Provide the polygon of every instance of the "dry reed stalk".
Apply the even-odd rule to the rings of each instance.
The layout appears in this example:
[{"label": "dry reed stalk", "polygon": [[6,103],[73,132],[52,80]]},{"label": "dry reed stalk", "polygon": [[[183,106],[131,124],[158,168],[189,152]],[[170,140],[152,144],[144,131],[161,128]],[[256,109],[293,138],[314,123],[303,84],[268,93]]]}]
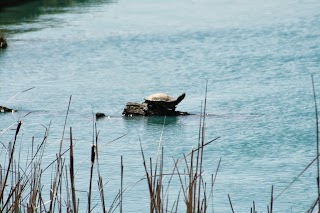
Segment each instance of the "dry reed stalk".
[{"label": "dry reed stalk", "polygon": [[313,212],[315,208],[318,203],[318,198],[316,198],[316,199],[312,204],[310,208],[305,212],[307,213],[313,213]]},{"label": "dry reed stalk", "polygon": [[106,213],[105,199],[104,196],[104,190],[102,178],[101,176],[97,177],[99,178],[98,181],[98,185],[100,196],[102,207],[103,212]]},{"label": "dry reed stalk", "polygon": [[121,183],[120,198],[120,202],[119,200],[120,204],[120,213],[122,213],[122,208],[123,198],[122,193],[123,195],[123,158],[121,155]]},{"label": "dry reed stalk", "polygon": [[[100,147],[100,149],[105,147],[106,146],[122,138],[128,134],[129,133],[126,133],[122,135],[104,144],[102,144],[104,145]],[[89,159],[91,155],[89,154],[80,164],[75,173],[75,176],[80,168],[84,163],[85,162]],[[61,154],[64,155],[68,150],[69,152],[69,147],[64,153]]]},{"label": "dry reed stalk", "polygon": [[62,177],[64,169],[65,159],[63,159],[62,158],[61,163],[59,167],[60,169],[56,172],[58,172],[58,177],[57,179],[58,181],[56,185],[56,188],[54,196],[53,205],[53,213],[57,204],[58,211],[61,212],[61,205],[62,199],[61,201],[61,197],[62,196],[58,196],[58,192],[60,189],[60,195],[61,195],[62,179]]},{"label": "dry reed stalk", "polygon": [[[315,158],[312,161],[303,171],[298,177],[312,165],[315,160],[317,160],[317,191],[318,193],[316,201],[313,202],[313,203],[307,212],[307,213],[312,212],[317,204],[318,204],[318,212],[320,212],[320,176],[319,155],[320,157],[319,148],[319,123],[318,114],[317,103],[317,99],[316,95],[314,82],[313,75],[311,75],[312,84],[313,92],[314,103],[316,122],[316,148],[317,154]],[[296,177],[295,181],[297,179]],[[291,182],[290,186],[292,184]]]},{"label": "dry reed stalk", "polygon": [[33,173],[31,179],[32,181],[30,187],[30,196],[28,206],[29,206],[31,211],[34,212],[34,210],[36,207],[36,203],[38,192],[38,183],[37,174],[38,172],[37,167],[34,166],[32,170],[33,170]]},{"label": "dry reed stalk", "polygon": [[313,75],[311,75],[312,84],[313,94],[314,103],[316,122],[316,152],[317,152],[316,156],[304,169],[292,182],[273,199],[275,200],[281,196],[295,181],[297,181],[302,174],[316,161],[317,161],[317,192],[318,194],[316,199],[312,204],[310,208],[306,211],[306,213],[310,213],[313,212],[313,211],[317,204],[318,204],[318,212],[320,212],[320,177],[319,179],[320,173],[320,166],[319,159],[320,155],[319,150],[319,123],[318,114],[317,103],[317,99],[316,95],[314,82]]},{"label": "dry reed stalk", "polygon": [[229,194],[228,193],[228,197],[230,205],[232,212],[233,213],[234,213],[233,205],[232,204],[231,199]]},{"label": "dry reed stalk", "polygon": [[[59,188],[59,196],[57,196],[59,199],[59,210],[57,211],[62,212],[62,206],[63,200],[65,204],[65,199],[64,201],[63,199],[62,192],[63,182],[64,184],[63,179],[64,181],[63,174],[64,176],[63,170],[64,172],[67,168],[63,165],[65,165],[65,159],[63,159],[63,163],[61,167],[61,172]],[[68,192],[68,187],[66,191]]]},{"label": "dry reed stalk", "polygon": [[[26,184],[31,183],[29,185],[30,191],[28,195],[30,197],[28,205],[31,209],[31,205],[35,210],[38,201],[39,205],[41,205],[41,193],[40,184],[42,172],[41,167],[41,163],[44,152],[44,148],[47,140],[48,132],[48,128],[46,128],[44,138],[41,143],[37,148],[36,152],[34,153],[33,154],[34,146],[34,138],[33,136],[32,143],[32,148],[31,146],[32,151],[31,154],[32,158],[29,163],[27,160],[25,167],[25,171],[19,166],[20,170],[24,173],[20,179],[23,180],[27,180],[22,184],[21,193],[20,197],[22,197],[22,193],[26,188]],[[26,173],[29,167],[31,167],[30,170],[29,174]],[[25,197],[21,199],[21,203],[22,202],[24,201],[26,197]],[[37,190],[35,193],[35,189]]]},{"label": "dry reed stalk", "polygon": [[[1,188],[0,197],[1,201],[0,203],[3,203],[3,200],[5,188],[7,183],[9,174],[10,168],[13,162],[13,157],[18,134],[20,130],[22,123],[22,121],[20,120],[17,125],[16,131],[15,134],[12,148],[10,152],[9,153],[10,155],[7,169],[4,180],[2,181],[1,182]],[[0,212],[4,212],[3,211],[7,206],[8,202],[12,195],[13,194],[10,194],[7,200],[2,206],[2,208]]]},{"label": "dry reed stalk", "polygon": [[160,166],[159,180],[156,182],[160,182],[158,183],[157,198],[158,198],[157,201],[157,205],[159,208],[159,212],[163,212],[164,206],[164,202],[163,202],[165,199],[163,193],[163,162],[164,149],[165,148],[161,147],[161,151]]},{"label": "dry reed stalk", "polygon": [[64,137],[66,125],[67,120],[71,103],[72,96],[70,96],[69,100],[68,107],[65,119],[62,136],[59,147],[59,151],[57,155],[57,163],[55,177],[53,181],[53,183],[51,191],[52,191],[51,193],[52,195],[50,201],[51,199],[49,210],[49,212],[53,212],[53,201],[56,201],[55,197],[57,192],[58,186],[57,184],[59,175],[61,170],[61,158],[62,148]]},{"label": "dry reed stalk", "polygon": [[[152,168],[153,163],[152,162],[152,158],[148,159],[150,160],[150,173],[149,173],[147,168],[143,150],[142,145],[140,140],[141,155],[142,154],[144,169],[145,169],[145,173],[148,184],[149,193],[150,199],[150,205],[149,212],[151,213],[155,212],[158,213],[163,212],[167,205],[164,201],[166,200],[165,195],[168,196],[167,193],[168,192],[164,193],[163,188],[164,188],[163,183],[163,177],[164,179],[163,170],[163,147],[161,148],[160,161],[160,165],[158,169],[158,162],[156,162],[156,165],[154,171]],[[159,158],[159,154],[158,152],[157,161]],[[169,181],[170,182],[172,177],[171,176]],[[167,191],[169,186],[168,184]],[[159,173],[158,175],[158,171],[159,169]]]},{"label": "dry reed stalk", "polygon": [[91,200],[92,186],[92,182],[93,172],[95,157],[95,146],[94,143],[91,147],[91,163],[90,178],[89,185],[88,200],[88,213],[92,212],[91,211]]},{"label": "dry reed stalk", "polygon": [[[10,207],[12,207],[14,212],[18,212],[19,209],[20,195],[21,186],[20,181],[20,173],[15,167],[15,174],[17,174],[16,177],[17,179],[14,181],[18,184],[15,185],[17,185],[17,189],[15,191],[14,197],[12,201],[13,205]],[[20,165],[20,160],[19,163]]]},{"label": "dry reed stalk", "polygon": [[[32,157],[30,161],[27,158],[24,171],[20,166],[20,158],[21,148],[19,154],[18,166],[13,159],[14,150],[15,144],[10,149],[9,155],[11,159],[11,165],[7,171],[10,171],[11,175],[10,179],[11,181],[11,189],[9,193],[7,193],[6,200],[2,194],[1,198],[2,202],[1,208],[1,212],[16,212],[23,211],[22,208],[25,207],[28,212],[36,212],[36,208],[42,209],[44,204],[41,194],[41,190],[40,186],[42,170],[41,169],[41,164],[42,158],[44,151],[44,145],[46,141],[47,137],[47,128],[45,133],[44,139],[41,143],[37,148],[36,152],[34,154],[34,136],[32,140],[31,155]],[[28,188],[30,188],[30,192],[26,195],[22,193]],[[20,128],[17,128],[15,139]],[[24,175],[20,176],[20,171],[22,171]],[[4,182],[2,177],[0,182]],[[25,204],[24,203],[25,200],[29,200]],[[62,208],[60,201],[60,209]],[[61,193],[61,186],[60,191]],[[62,172],[59,173],[62,174]]]},{"label": "dry reed stalk", "polygon": [[73,146],[72,128],[71,126],[70,129],[70,149],[69,147],[70,153],[70,164],[69,168],[70,172],[71,190],[72,197],[73,211],[74,212],[79,212],[77,211],[76,198],[75,186],[74,173],[74,163]]},{"label": "dry reed stalk", "polygon": [[[190,166],[188,166],[188,162],[187,161],[186,156],[184,156],[187,169],[187,172],[186,177],[188,177],[188,183],[185,187],[184,185],[181,177],[182,175],[179,171],[178,165],[178,161],[175,161],[175,164],[177,172],[179,176],[181,187],[183,193],[186,206],[186,211],[187,213],[202,212],[206,212],[208,204],[207,203],[208,197],[206,188],[206,184],[203,179],[202,176],[202,171],[198,174],[193,174],[194,166],[194,156],[195,150],[192,150],[190,160]],[[202,194],[199,196],[193,192],[199,192],[199,187],[203,188],[202,189]],[[212,192],[213,190],[213,179],[212,177],[211,190]],[[195,157],[198,158],[198,156]]]},{"label": "dry reed stalk", "polygon": [[108,212],[114,212],[118,206],[119,206],[120,202],[118,202],[120,198],[120,189],[118,194],[117,192],[117,194],[114,199],[110,207]]},{"label": "dry reed stalk", "polygon": [[[315,156],[319,156],[319,139],[318,116],[317,104],[315,88],[314,82],[313,75],[311,75],[312,80],[313,94],[315,108],[316,124],[316,147],[317,155]],[[320,182],[319,184],[320,178],[320,173],[319,158],[317,158],[317,181],[318,199],[318,212],[320,212]]]},{"label": "dry reed stalk", "polygon": [[102,177],[100,173],[99,162],[99,157],[98,152],[99,154],[98,147],[98,140],[99,132],[97,131],[96,122],[95,124],[95,139],[96,157],[98,177],[98,186],[101,202],[103,212],[106,213],[106,208],[104,194],[104,187]]},{"label": "dry reed stalk", "polygon": [[66,209],[67,212],[72,212],[72,208],[70,196],[69,182],[68,173],[68,169],[69,168],[65,167],[65,177],[66,191],[66,195],[67,197],[65,201]]},{"label": "dry reed stalk", "polygon": [[212,176],[211,189],[209,197],[210,199],[210,197],[213,198],[213,190],[214,186],[217,176],[220,166],[222,158],[220,158],[216,169],[214,179],[212,174]]},{"label": "dry reed stalk", "polygon": [[[207,98],[207,85],[206,83],[205,98],[204,102],[203,111],[201,107],[201,110],[199,128],[198,146],[196,150],[192,150],[190,154],[190,168],[188,165],[186,156],[184,156],[185,161],[187,169],[189,180],[188,185],[186,188],[188,191],[187,197],[185,191],[182,185],[182,191],[184,192],[187,211],[189,213],[198,212],[206,212],[208,207],[207,200],[208,200],[207,193],[206,184],[202,176],[203,172],[203,165],[204,147],[219,138],[219,137],[205,144],[206,114]],[[213,174],[212,176],[211,188],[210,192],[209,197],[213,195],[213,188],[215,180],[217,175],[221,160],[221,157],[213,180]],[[195,174],[193,172],[195,167]],[[193,160],[195,156],[196,160]]]},{"label": "dry reed stalk", "polygon": [[[21,94],[30,90],[34,89],[36,87],[33,87],[29,88],[18,93],[13,96],[7,101],[3,104],[6,105],[13,99],[17,96]],[[29,112],[27,115],[30,114]]]},{"label": "dry reed stalk", "polygon": [[148,174],[146,163],[144,154],[140,138],[139,136],[140,146],[141,152],[143,160],[144,170],[145,168],[145,174],[147,179],[149,192],[150,200],[150,207],[149,212],[152,213],[153,213],[154,209],[153,198],[153,192],[152,188],[151,179],[149,176],[149,172]]},{"label": "dry reed stalk", "polygon": [[270,208],[270,213],[274,212],[273,211],[273,201],[274,203],[273,194],[273,186],[272,184],[271,195]]},{"label": "dry reed stalk", "polygon": [[[98,182],[98,187],[101,201],[102,209],[104,213],[107,212],[106,209],[105,199],[104,192],[104,186],[101,174],[100,175],[98,148],[98,141],[99,131],[97,131],[97,127],[95,122],[94,121],[93,128],[93,132],[94,132],[93,136],[93,140],[95,140],[95,156],[97,167],[98,179],[97,184]],[[121,184],[119,192],[115,197],[108,211],[109,212],[114,212],[119,205],[120,207],[120,211],[122,211],[123,195],[124,192],[123,187],[123,176],[124,178],[123,171],[123,159],[121,155]],[[123,135],[107,143],[108,144],[117,140],[125,136],[126,134]],[[97,203],[96,207],[98,205]]]},{"label": "dry reed stalk", "polygon": [[[201,112],[199,130],[198,147],[182,158],[185,162],[187,173],[179,173],[178,163],[182,160],[174,160],[174,166],[172,170],[176,170],[180,180],[181,188],[179,195],[182,190],[186,206],[186,213],[202,212],[206,212],[208,207],[208,195],[213,197],[213,188],[220,165],[221,157],[217,168],[215,176],[211,178],[211,187],[209,195],[207,192],[207,185],[202,177],[203,171],[203,165],[204,147],[218,139],[218,137],[206,143],[205,142],[205,131],[207,95],[207,85],[206,88],[205,101],[203,110],[201,106]],[[140,138],[139,138],[141,151],[145,173],[148,185],[150,200],[150,213],[157,212],[163,212],[165,208],[167,211],[168,197],[167,193],[171,179],[174,173],[172,171],[166,193],[163,192],[163,147],[162,150],[162,155],[160,169],[158,169],[158,164],[159,151],[158,150],[157,158],[154,170],[152,160],[150,157],[150,165],[148,170],[147,167],[145,158]],[[178,200],[176,201],[171,211],[173,211],[175,206],[177,212],[178,204]],[[162,204],[165,199],[164,195],[167,195],[167,205]],[[190,160],[188,164],[187,156],[190,156]],[[185,178],[185,184],[182,178],[183,175]],[[158,171],[161,173],[158,175]]]},{"label": "dry reed stalk", "polygon": [[[190,206],[189,204],[190,200],[188,200],[187,192],[186,191],[188,188],[186,190],[185,187],[183,183],[181,175],[182,177],[182,175],[179,171],[179,169],[177,165],[178,164],[178,160],[175,160],[174,164],[176,168],[179,178],[181,186],[181,190],[182,190],[184,196],[184,200],[186,204],[186,212],[190,212]],[[189,191],[191,188],[189,185]]]},{"label": "dry reed stalk", "polygon": [[[303,169],[303,171],[298,174],[298,176],[293,179],[292,182],[290,182],[288,186],[279,193],[274,199],[275,200],[276,200],[289,188],[290,188],[291,185],[298,180],[300,176],[302,176],[307,169],[311,167],[310,166],[320,157],[320,152],[319,155],[313,158],[311,162]],[[317,199],[318,201],[318,198]]]},{"label": "dry reed stalk", "polygon": [[11,198],[13,201],[12,201],[14,204],[14,195],[17,190],[17,189],[19,185],[19,183],[17,183],[10,191],[5,202],[4,202],[2,210],[1,208],[1,212],[4,212],[5,208],[7,213],[9,211],[14,207],[11,205],[10,206],[10,202]]},{"label": "dry reed stalk", "polygon": [[[200,212],[200,199],[201,187],[200,187],[202,179],[202,173],[203,155],[203,148],[199,150],[201,152],[197,153],[200,155],[199,170],[199,178],[197,178],[199,182],[198,183],[199,187],[197,187],[198,189],[198,193],[197,212]],[[204,105],[203,110],[203,116],[201,130],[201,144],[202,148],[204,146],[205,134],[205,120],[206,116],[207,96],[207,83],[209,82],[206,82],[205,95]]]},{"label": "dry reed stalk", "polygon": [[95,152],[94,135],[95,133],[94,128],[94,118],[93,120],[93,142],[91,146],[91,161],[90,178],[89,184],[88,199],[88,208],[87,212],[90,213],[91,211],[91,202],[92,186],[93,171],[95,159]]}]

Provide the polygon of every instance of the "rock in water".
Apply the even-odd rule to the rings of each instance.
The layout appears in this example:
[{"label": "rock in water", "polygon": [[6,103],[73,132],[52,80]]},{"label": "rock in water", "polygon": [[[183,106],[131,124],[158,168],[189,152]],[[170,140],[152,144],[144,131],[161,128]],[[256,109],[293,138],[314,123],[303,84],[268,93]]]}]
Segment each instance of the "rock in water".
[{"label": "rock in water", "polygon": [[175,109],[178,104],[185,98],[185,93],[184,93],[176,99],[163,93],[155,93],[145,98],[145,102],[141,103],[143,104],[138,103],[128,102],[125,107],[123,112],[122,115],[127,116],[172,116],[185,115],[189,115],[189,113],[185,112],[176,111]]},{"label": "rock in water", "polygon": [[143,103],[141,104],[132,102],[128,102],[125,107],[123,112],[122,115],[127,116],[142,116],[146,115],[146,114],[148,110],[147,104]]},{"label": "rock in water", "polygon": [[13,112],[15,112],[18,111],[10,108],[8,108],[4,106],[0,106],[0,113]]},{"label": "rock in water", "polygon": [[105,114],[100,112],[97,112],[96,115],[96,119],[104,118],[105,116]]}]

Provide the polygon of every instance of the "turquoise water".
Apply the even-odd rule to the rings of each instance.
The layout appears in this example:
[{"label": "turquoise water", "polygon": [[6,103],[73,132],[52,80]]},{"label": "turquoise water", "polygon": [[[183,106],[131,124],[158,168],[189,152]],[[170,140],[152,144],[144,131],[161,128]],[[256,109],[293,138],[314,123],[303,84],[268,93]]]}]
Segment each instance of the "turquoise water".
[{"label": "turquoise water", "polygon": [[[77,187],[79,191],[80,205],[86,206],[86,191],[89,187],[90,159],[84,160],[89,156],[92,139],[92,113],[102,112],[110,116],[97,121],[97,127],[100,131],[100,169],[106,183],[107,203],[109,207],[120,187],[120,157],[124,162],[124,186],[131,189],[124,194],[124,212],[147,212],[149,206],[146,180],[139,181],[144,174],[139,142],[140,137],[147,158],[155,157],[160,139],[165,153],[165,171],[171,170],[173,159],[181,158],[197,145],[200,113],[205,94],[205,86],[208,81],[206,132],[206,141],[221,137],[206,148],[204,160],[204,175],[209,183],[221,157],[221,164],[215,185],[210,212],[231,212],[228,197],[229,193],[236,212],[249,212],[254,200],[258,212],[267,212],[272,184],[276,197],[297,177],[316,155],[316,130],[311,78],[313,73],[316,92],[320,93],[319,75],[320,65],[320,2],[315,0],[301,1],[252,1],[246,0],[226,1],[216,0],[130,1],[84,1],[35,1],[28,4],[0,11],[0,29],[7,35],[9,47],[0,53],[0,104],[19,109],[17,113],[0,115],[0,130],[5,129],[22,117],[23,122],[20,141],[23,150],[28,150],[35,135],[35,143],[40,143],[46,126],[51,122],[50,133],[43,167],[50,163],[58,151],[70,94],[72,98],[67,123],[67,129],[72,126],[76,144]],[[187,117],[169,118],[125,118],[120,116],[127,101],[142,102],[144,97],[154,92],[164,92],[176,97],[185,91],[186,97],[179,105],[177,109],[195,114]],[[316,197],[316,168],[314,164],[274,202],[274,212],[306,212]],[[14,131],[1,131],[0,141],[6,145],[12,138]],[[170,198],[175,199],[181,186],[178,180],[171,184]],[[10,100],[15,94],[32,87],[36,88],[20,94]],[[180,198],[179,212],[183,212],[183,199]],[[125,134],[122,138],[112,143],[106,143]],[[44,175],[49,180],[51,176],[49,172]],[[94,211],[101,212],[99,204]],[[97,195],[94,202],[100,202]],[[94,186],[96,196],[98,186]]]}]

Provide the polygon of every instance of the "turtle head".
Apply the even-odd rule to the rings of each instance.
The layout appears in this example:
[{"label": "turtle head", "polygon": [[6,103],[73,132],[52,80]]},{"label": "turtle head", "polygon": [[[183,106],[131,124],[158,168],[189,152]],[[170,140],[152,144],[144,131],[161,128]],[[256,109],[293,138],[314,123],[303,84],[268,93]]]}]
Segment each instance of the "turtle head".
[{"label": "turtle head", "polygon": [[177,105],[184,99],[186,94],[184,93],[178,97],[176,101],[176,105]]}]

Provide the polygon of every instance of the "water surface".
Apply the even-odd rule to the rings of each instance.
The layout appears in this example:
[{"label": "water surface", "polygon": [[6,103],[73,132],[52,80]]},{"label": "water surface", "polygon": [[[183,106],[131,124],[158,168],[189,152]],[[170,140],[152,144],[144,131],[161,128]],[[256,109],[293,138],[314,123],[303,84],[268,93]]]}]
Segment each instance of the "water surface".
[{"label": "water surface", "polygon": [[[89,155],[92,138],[93,112],[103,112],[110,117],[96,121],[100,133],[100,168],[107,183],[108,206],[120,187],[120,157],[123,156],[125,178],[123,184],[131,189],[124,196],[124,212],[145,212],[148,207],[147,181],[138,182],[144,174],[139,142],[139,136],[148,157],[155,157],[159,141],[164,148],[166,170],[171,169],[174,159],[180,158],[198,143],[199,116],[205,93],[205,86],[208,81],[206,132],[206,141],[221,137],[205,149],[205,174],[208,182],[216,169],[220,157],[222,159],[214,190],[213,206],[214,212],[229,212],[230,208],[227,194],[231,196],[235,212],[249,212],[254,199],[259,213],[265,211],[270,199],[272,184],[276,195],[286,188],[315,157],[315,118],[311,79],[314,74],[316,92],[319,92],[320,44],[320,3],[314,0],[302,1],[256,1],[240,0],[236,1],[200,0],[150,1],[146,0],[109,2],[91,0],[62,2],[44,1],[35,1],[25,5],[0,10],[0,28],[8,37],[9,47],[0,53],[0,104],[19,109],[17,113],[0,115],[0,129],[5,129],[31,111],[23,120],[21,144],[24,150],[30,145],[32,135],[39,144],[43,136],[44,129],[41,125],[47,126],[51,123],[46,160],[43,164],[50,163],[58,150],[58,143],[62,136],[63,126],[70,94],[72,98],[67,126],[72,126],[76,142],[77,178],[79,190],[87,190],[90,162],[84,160]],[[177,108],[197,115],[175,118],[124,118],[120,115],[127,101],[142,102],[144,97],[154,92],[165,92],[176,97],[185,91],[186,97]],[[274,212],[305,212],[316,198],[316,168],[312,165],[292,186],[275,201]],[[5,131],[0,139],[6,145],[13,136],[13,131]],[[171,185],[173,200],[178,192],[180,185],[178,180]],[[19,95],[10,101],[11,96],[31,87],[35,88]],[[86,196],[84,192],[80,204],[86,206]],[[108,142],[125,134],[123,138],[109,144]]]}]

